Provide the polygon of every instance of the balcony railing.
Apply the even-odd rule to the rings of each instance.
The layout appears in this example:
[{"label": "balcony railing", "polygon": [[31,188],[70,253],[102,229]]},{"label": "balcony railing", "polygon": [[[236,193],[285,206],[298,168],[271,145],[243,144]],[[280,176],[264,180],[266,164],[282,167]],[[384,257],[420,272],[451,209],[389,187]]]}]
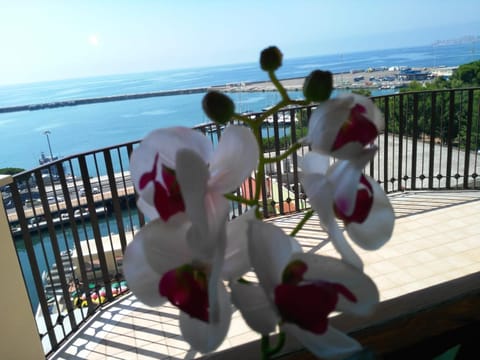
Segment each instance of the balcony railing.
[{"label": "balcony railing", "polygon": [[[73,332],[100,307],[114,300],[129,289],[122,276],[122,254],[135,231],[147,221],[135,205],[135,192],[131,182],[129,170],[129,156],[138,142],[132,142],[63,158],[13,176],[15,181],[1,190],[15,244],[45,352],[49,354],[59,347],[63,339]],[[380,152],[364,171],[381,183],[387,193],[409,190],[480,189],[480,183],[478,178],[480,149],[480,88],[394,94],[373,98],[385,115],[386,129],[376,142]],[[305,146],[284,160],[269,165],[265,170],[267,177],[262,185],[262,206],[265,217],[301,211],[309,206],[300,184],[300,164],[302,157],[309,149]],[[266,120],[262,130],[263,140],[262,151],[273,158],[306,135],[308,119],[315,106],[285,108]],[[217,144],[224,128],[215,124],[207,124],[196,128]],[[237,191],[245,197],[254,192],[255,178],[249,178]],[[236,217],[246,209],[232,203],[230,217]]]}]

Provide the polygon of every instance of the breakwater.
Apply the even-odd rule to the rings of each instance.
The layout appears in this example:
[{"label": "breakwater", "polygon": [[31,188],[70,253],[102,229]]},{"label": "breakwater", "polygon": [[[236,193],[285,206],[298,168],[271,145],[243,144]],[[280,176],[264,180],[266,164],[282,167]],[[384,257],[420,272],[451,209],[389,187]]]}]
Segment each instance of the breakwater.
[{"label": "breakwater", "polygon": [[12,106],[0,108],[0,113],[7,113],[25,111],[31,111],[64,107],[109,102],[130,100],[164,96],[181,95],[203,93],[207,91],[210,87],[200,87],[202,88],[197,88],[173,90],[152,92],[135,94],[129,94],[108,96],[92,98],[78,99],[74,100],[58,101],[46,103],[35,104],[15,106]]}]

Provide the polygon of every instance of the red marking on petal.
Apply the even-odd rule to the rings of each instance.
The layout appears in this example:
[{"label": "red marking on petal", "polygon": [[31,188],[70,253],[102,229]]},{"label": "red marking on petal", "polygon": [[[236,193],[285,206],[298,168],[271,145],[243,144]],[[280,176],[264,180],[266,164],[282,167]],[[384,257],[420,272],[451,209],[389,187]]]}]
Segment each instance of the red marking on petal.
[{"label": "red marking on petal", "polygon": [[334,311],[338,302],[338,293],[344,295],[348,300],[356,302],[356,298],[347,288],[340,284],[321,281],[318,281],[302,285],[280,284],[275,289],[275,302],[283,320],[289,322],[294,323],[300,327],[316,334],[322,334],[327,330],[329,314]]},{"label": "red marking on petal", "polygon": [[338,150],[343,146],[351,142],[359,142],[364,146],[373,142],[373,140],[378,136],[378,131],[376,127],[365,115],[366,110],[361,104],[356,104],[351,110],[349,119],[343,124],[338,133],[332,148],[332,150]]},{"label": "red marking on petal", "polygon": [[209,314],[208,309],[209,305],[208,296],[206,275],[201,271],[196,269],[189,265],[183,266],[172,270],[164,274],[161,279],[159,285],[159,292],[161,296],[165,296],[172,304],[192,317],[201,320],[205,322],[209,322]]},{"label": "red marking on petal", "polygon": [[150,182],[154,182],[154,204],[161,218],[166,221],[172,216],[179,212],[185,211],[185,206],[179,185],[176,179],[175,172],[162,164],[162,177],[164,185],[156,180],[157,172],[157,164],[159,155],[157,152],[155,158],[153,167],[151,171],[143,174],[140,179],[139,184],[140,190],[143,190]]},{"label": "red marking on petal", "polygon": [[344,285],[336,283],[332,283],[333,286],[337,292],[338,293],[342,295],[348,300],[355,303],[357,302],[357,297],[347,288]]},{"label": "red marking on petal", "polygon": [[337,217],[342,220],[347,224],[352,222],[361,223],[365,221],[369,214],[373,204],[373,189],[368,181],[362,173],[360,180],[357,192],[355,203],[355,207],[351,215],[346,215],[342,208],[341,204],[334,203],[334,211]]},{"label": "red marking on petal", "polygon": [[178,182],[177,182],[174,171],[162,165],[162,176],[165,183],[165,187],[155,180],[154,204],[161,218],[166,221],[172,216],[179,212],[185,212],[185,206]]},{"label": "red marking on petal", "polygon": [[139,182],[139,186],[140,190],[142,190],[147,186],[149,182],[154,181],[155,181],[157,169],[157,163],[159,155],[158,152],[155,157],[153,168],[150,172],[144,173],[141,177]]}]

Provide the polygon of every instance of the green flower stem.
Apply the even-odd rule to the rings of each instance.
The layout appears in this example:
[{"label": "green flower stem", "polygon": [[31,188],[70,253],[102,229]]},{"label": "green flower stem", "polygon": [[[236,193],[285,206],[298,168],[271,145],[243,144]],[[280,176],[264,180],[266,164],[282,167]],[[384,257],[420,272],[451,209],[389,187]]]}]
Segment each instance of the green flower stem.
[{"label": "green flower stem", "polygon": [[259,149],[259,160],[255,177],[255,191],[254,200],[256,204],[256,218],[261,220],[261,212],[258,205],[261,191],[261,184],[263,183],[265,175],[264,173],[265,169],[264,168],[264,164],[265,158],[264,158],[262,142],[261,127],[261,123],[254,122],[256,123],[252,126],[252,130],[257,141]]},{"label": "green flower stem", "polygon": [[252,128],[254,126],[255,122],[255,120],[253,120],[247,117],[240,114],[234,113],[232,116],[233,119],[244,123],[250,127]]},{"label": "green flower stem", "polygon": [[262,335],[261,340],[261,346],[262,360],[267,360],[270,358],[269,349],[269,335]]},{"label": "green flower stem", "polygon": [[229,200],[244,204],[251,206],[253,206],[257,204],[257,201],[250,199],[251,200],[242,197],[231,194],[226,194],[223,196]]},{"label": "green flower stem", "polygon": [[272,115],[277,112],[282,108],[293,103],[292,100],[288,99],[288,102],[287,100],[283,100],[278,103],[277,104],[266,111],[262,113],[262,115],[255,120],[257,123],[262,124],[265,119],[271,115]]},{"label": "green flower stem", "polygon": [[273,355],[279,352],[283,347],[285,343],[286,337],[285,333],[282,331],[280,331],[278,335],[278,341],[276,346],[269,351],[270,355]]},{"label": "green flower stem", "polygon": [[262,360],[267,360],[280,351],[283,347],[284,346],[286,337],[284,332],[280,331],[278,335],[278,341],[275,347],[274,348],[270,348],[270,340],[269,335],[262,335],[261,342],[261,344]]},{"label": "green flower stem", "polygon": [[279,92],[281,96],[283,101],[287,102],[291,101],[286,90],[280,82],[276,76],[274,71],[270,70],[268,73],[269,76],[271,81],[277,89]]},{"label": "green flower stem", "polygon": [[299,143],[294,143],[289,149],[279,156],[278,157],[268,158],[264,159],[264,163],[274,163],[285,159],[291,154],[298,150],[302,145]]},{"label": "green flower stem", "polygon": [[296,226],[292,231],[290,234],[291,237],[293,237],[302,229],[305,224],[311,217],[314,213],[314,211],[312,210],[310,210],[305,213],[303,218],[302,219]]}]

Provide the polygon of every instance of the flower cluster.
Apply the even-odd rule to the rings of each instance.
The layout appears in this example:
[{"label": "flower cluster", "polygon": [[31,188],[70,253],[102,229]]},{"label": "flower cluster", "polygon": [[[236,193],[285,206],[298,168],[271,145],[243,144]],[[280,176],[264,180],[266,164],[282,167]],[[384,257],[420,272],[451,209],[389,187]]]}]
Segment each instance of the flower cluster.
[{"label": "flower cluster", "polygon": [[[375,181],[361,172],[375,154],[376,148],[371,144],[382,130],[383,119],[379,111],[369,99],[355,95],[329,99],[332,85],[331,73],[318,71],[308,77],[304,89],[306,102],[291,100],[276,78],[274,72],[281,65],[282,55],[276,47],[262,51],[260,63],[282,95],[279,107],[296,103],[319,102],[310,119],[307,137],[287,150],[288,154],[307,144],[313,149],[305,156],[302,166],[302,183],[311,205],[340,255],[340,259],[304,252],[297,241],[270,223],[263,222],[259,213],[260,189],[266,160],[260,149],[262,122],[270,113],[253,120],[235,113],[233,103],[224,94],[209,92],[203,102],[206,114],[221,125],[235,119],[238,123],[227,125],[216,147],[198,131],[181,127],[158,129],[147,136],[131,155],[131,173],[138,196],[138,208],[151,220],[136,235],[127,248],[124,261],[124,272],[130,288],[141,301],[150,306],[158,306],[168,301],[180,310],[179,324],[182,334],[195,350],[205,353],[214,350],[223,342],[229,327],[233,304],[239,309],[247,324],[264,338],[276,331],[294,336],[315,354],[324,357],[346,356],[362,349],[357,342],[329,325],[328,316],[336,310],[362,315],[370,313],[380,297],[375,284],[363,271],[362,261],[349,244],[349,240],[366,249],[375,249],[383,245],[392,234],[394,215],[388,199]],[[233,220],[229,220],[229,197],[248,177],[254,177],[257,183],[254,199],[234,198],[251,209]],[[259,282],[250,282],[241,277],[252,269]],[[265,357],[271,349],[263,349]]]}]

